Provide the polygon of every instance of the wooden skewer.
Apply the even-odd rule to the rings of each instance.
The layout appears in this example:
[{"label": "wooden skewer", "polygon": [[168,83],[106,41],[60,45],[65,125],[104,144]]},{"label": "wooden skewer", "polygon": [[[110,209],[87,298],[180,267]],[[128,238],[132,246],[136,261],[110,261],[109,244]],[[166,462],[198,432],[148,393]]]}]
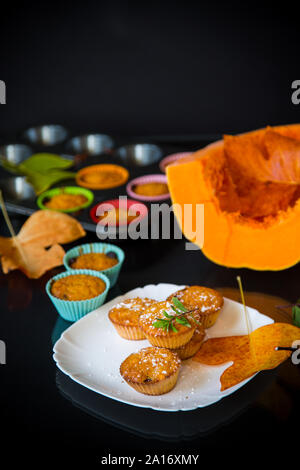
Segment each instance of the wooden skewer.
[{"label": "wooden skewer", "polygon": [[281,347],[279,346],[275,349],[278,351],[284,350],[289,351],[295,351],[299,349],[300,347],[300,346],[296,347]]},{"label": "wooden skewer", "polygon": [[[279,346],[275,349],[278,351],[288,351],[292,352],[299,351],[300,349],[300,344],[299,346],[293,347],[283,347]],[[300,363],[296,363],[292,361],[293,364],[296,365],[299,369],[300,367]]]},{"label": "wooden skewer", "polygon": [[240,276],[237,276],[237,280],[240,292],[242,302],[244,310],[244,313],[247,330],[249,341],[250,352],[257,366],[257,363],[258,365],[255,349],[252,341],[251,334],[251,328],[247,309],[244,294],[241,278]]},{"label": "wooden skewer", "polygon": [[14,230],[7,212],[2,193],[1,189],[0,192],[0,206],[2,210],[4,218],[12,238],[13,242],[20,253],[25,267],[27,263],[25,254],[20,243],[19,243]]},{"label": "wooden skewer", "polygon": [[0,204],[3,214],[5,220],[10,233],[12,238],[15,238],[16,236],[12,225],[10,220],[5,206],[4,200],[1,189],[0,191]]},{"label": "wooden skewer", "polygon": [[300,308],[300,303],[294,303],[294,304],[278,305],[274,306],[277,308],[280,309],[291,308],[289,307],[299,306]]}]

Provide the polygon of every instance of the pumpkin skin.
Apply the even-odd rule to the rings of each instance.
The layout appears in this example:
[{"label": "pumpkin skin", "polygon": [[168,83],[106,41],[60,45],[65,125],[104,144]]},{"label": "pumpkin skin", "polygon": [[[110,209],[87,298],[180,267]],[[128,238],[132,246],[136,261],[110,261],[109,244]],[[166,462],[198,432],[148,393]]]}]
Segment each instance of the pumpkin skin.
[{"label": "pumpkin skin", "polygon": [[[224,197],[217,193],[220,180],[226,179],[224,167],[225,158],[224,140],[214,143],[167,167],[168,184],[176,218],[187,239],[196,243],[194,228],[190,220],[191,228],[187,227],[184,218],[184,204],[192,204],[192,221],[196,220],[196,204],[204,204],[204,244],[200,247],[207,258],[216,263],[224,266],[238,268],[245,267],[257,270],[281,270],[295,265],[300,259],[300,187],[299,182],[289,186],[288,190],[294,191],[293,203],[284,209],[271,216],[261,219],[242,215],[236,208],[236,195],[228,189]],[[298,140],[300,145],[300,124],[273,127],[272,131],[287,137]],[[259,143],[263,140],[267,129],[259,129],[240,136],[250,136]],[[258,190],[258,195],[263,203],[264,191],[264,186]],[[285,186],[274,186],[282,192],[282,196],[286,195]],[[278,196],[274,206],[281,201]]]}]

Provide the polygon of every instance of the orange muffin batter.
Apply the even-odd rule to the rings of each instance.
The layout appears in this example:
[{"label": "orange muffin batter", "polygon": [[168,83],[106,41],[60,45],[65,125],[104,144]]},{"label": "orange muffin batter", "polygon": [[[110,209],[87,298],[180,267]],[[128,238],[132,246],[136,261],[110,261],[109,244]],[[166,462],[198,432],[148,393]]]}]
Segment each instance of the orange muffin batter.
[{"label": "orange muffin batter", "polygon": [[196,309],[197,318],[201,323],[204,328],[208,328],[212,326],[216,321],[218,317],[224,302],[223,296],[218,292],[212,289],[206,287],[200,286],[191,286],[180,290],[169,296],[167,300],[171,301],[172,297],[177,297],[183,304],[186,308],[191,309]]},{"label": "orange muffin batter", "polygon": [[153,305],[147,308],[146,312],[139,317],[139,324],[149,342],[154,346],[170,348],[171,349],[175,349],[187,343],[192,337],[196,328],[196,324],[192,318],[187,315],[184,317],[190,322],[190,327],[178,323],[174,323],[177,333],[170,328],[168,332],[162,328],[158,328],[153,325],[157,319],[165,319],[164,312],[165,312],[169,315],[174,315],[171,302],[167,301],[163,301],[161,302],[157,302]]},{"label": "orange muffin batter", "polygon": [[89,269],[98,271],[102,271],[106,269],[110,268],[119,263],[118,259],[109,257],[104,253],[87,253],[78,256],[75,260],[70,263],[71,269]]},{"label": "orange muffin batter", "polygon": [[83,195],[79,194],[71,194],[65,193],[61,193],[53,196],[49,201],[45,202],[44,203],[45,206],[50,209],[57,210],[63,210],[75,208],[81,206],[87,202],[87,198]]},{"label": "orange muffin batter", "polygon": [[101,220],[105,219],[105,223],[106,222],[110,224],[113,225],[121,223],[129,223],[131,222],[139,216],[137,215],[128,215],[128,210],[125,208],[115,208],[104,212],[103,215],[99,216],[99,220]]},{"label": "orange muffin batter", "polygon": [[51,290],[51,294],[56,297],[63,300],[76,301],[89,299],[97,296],[101,294],[105,290],[106,286],[105,282],[101,279],[95,276],[82,274],[75,274],[73,275],[69,275],[63,278],[57,280],[52,283]]},{"label": "orange muffin batter", "polygon": [[111,171],[101,171],[103,172],[87,173],[87,174],[83,176],[83,181],[91,185],[96,185],[94,186],[102,185],[104,184],[108,186],[117,184],[120,180],[120,177],[118,173]]},{"label": "orange muffin batter", "polygon": [[154,300],[147,298],[141,298],[137,297],[132,299],[127,299],[114,306],[109,312],[109,319],[113,324],[117,331],[120,336],[126,339],[135,340],[145,339],[145,335],[139,326],[139,318],[141,314],[145,313],[145,311],[149,306],[154,304],[156,302]]},{"label": "orange muffin batter", "polygon": [[181,362],[177,354],[167,349],[163,348],[148,347],[130,355],[123,361],[120,367],[120,373],[126,382],[136,390],[141,393],[152,395],[158,395],[169,392],[176,384],[180,368]]},{"label": "orange muffin batter", "polygon": [[168,187],[166,183],[154,182],[150,183],[137,184],[133,189],[133,190],[136,194],[146,196],[158,196],[163,195],[169,193],[169,191]]},{"label": "orange muffin batter", "polygon": [[87,187],[93,189],[104,189],[113,188],[121,185],[125,183],[128,179],[129,174],[127,170],[123,167],[118,165],[112,164],[101,164],[97,165],[88,166],[78,171],[76,177],[76,181],[80,186]]}]

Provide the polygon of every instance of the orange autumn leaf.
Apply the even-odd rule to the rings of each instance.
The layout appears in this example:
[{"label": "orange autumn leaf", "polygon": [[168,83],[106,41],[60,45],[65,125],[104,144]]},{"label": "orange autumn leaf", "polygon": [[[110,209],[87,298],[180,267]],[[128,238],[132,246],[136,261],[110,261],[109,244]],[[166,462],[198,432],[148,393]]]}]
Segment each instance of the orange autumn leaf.
[{"label": "orange autumn leaf", "polygon": [[47,271],[63,263],[64,249],[58,244],[69,243],[85,235],[85,232],[80,223],[70,216],[59,212],[43,210],[34,213],[26,220],[19,233],[16,237],[0,237],[0,252],[2,269],[5,274],[12,270],[19,269],[24,272],[27,277],[35,279],[40,277]]},{"label": "orange autumn leaf", "polygon": [[291,351],[277,351],[276,347],[291,347],[295,340],[300,340],[300,328],[286,323],[276,323],[264,326],[252,332],[250,335],[225,337],[208,339],[202,346],[198,353],[194,356],[194,360],[207,365],[220,365],[230,361],[234,363],[223,372],[221,378],[221,391],[225,390],[250,377],[256,373],[262,370],[272,369],[276,367],[291,355]]}]

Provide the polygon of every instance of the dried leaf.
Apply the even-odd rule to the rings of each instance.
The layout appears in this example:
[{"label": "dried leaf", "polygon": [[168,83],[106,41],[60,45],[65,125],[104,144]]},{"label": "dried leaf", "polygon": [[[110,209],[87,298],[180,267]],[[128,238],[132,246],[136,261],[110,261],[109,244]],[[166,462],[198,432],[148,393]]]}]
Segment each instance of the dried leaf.
[{"label": "dried leaf", "polygon": [[233,364],[224,371],[221,377],[221,391],[225,390],[250,377],[254,374],[262,370],[272,369],[276,367],[291,355],[291,351],[277,351],[276,347],[291,347],[294,341],[300,339],[300,328],[286,323],[276,323],[264,326],[251,333],[251,346],[255,353],[255,358],[251,353],[249,336],[236,336],[208,339],[202,346],[199,352],[194,356],[194,360],[207,365],[219,365],[233,361]]},{"label": "dried leaf", "polygon": [[59,244],[69,243],[85,235],[85,232],[80,223],[70,216],[58,212],[45,210],[36,212],[27,219],[17,236],[12,238],[0,237],[0,250],[2,269],[5,274],[12,270],[19,269],[24,272],[27,277],[36,279],[42,276],[46,271],[62,264],[65,252]]}]

